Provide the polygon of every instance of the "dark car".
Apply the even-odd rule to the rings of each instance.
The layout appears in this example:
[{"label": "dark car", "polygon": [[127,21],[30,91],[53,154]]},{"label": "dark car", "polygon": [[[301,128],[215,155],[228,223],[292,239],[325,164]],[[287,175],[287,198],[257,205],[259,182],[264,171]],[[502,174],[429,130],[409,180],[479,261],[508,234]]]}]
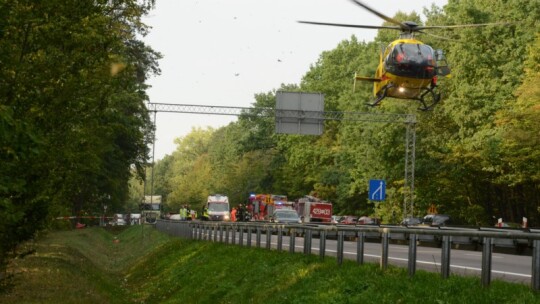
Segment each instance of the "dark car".
[{"label": "dark car", "polygon": [[432,226],[445,226],[451,223],[451,219],[449,215],[439,214],[427,214],[423,219],[422,224]]},{"label": "dark car", "polygon": [[287,209],[277,209],[273,214],[271,218],[271,221],[277,223],[301,223],[301,221],[296,211],[295,210]]}]

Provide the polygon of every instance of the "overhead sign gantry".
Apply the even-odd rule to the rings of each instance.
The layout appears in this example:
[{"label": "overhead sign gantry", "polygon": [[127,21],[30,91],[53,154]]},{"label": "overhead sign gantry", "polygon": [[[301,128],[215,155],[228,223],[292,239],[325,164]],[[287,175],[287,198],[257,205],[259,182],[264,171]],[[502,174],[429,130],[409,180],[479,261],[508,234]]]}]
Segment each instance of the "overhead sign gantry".
[{"label": "overhead sign gantry", "polygon": [[[357,112],[324,111],[323,96],[318,93],[307,93],[315,95],[298,96],[307,94],[300,92],[277,92],[276,99],[283,97],[291,99],[298,98],[298,103],[291,105],[286,105],[284,100],[276,101],[276,108],[257,108],[222,106],[199,105],[189,104],[147,103],[147,107],[150,112],[154,112],[154,125],[156,118],[155,113],[160,112],[198,114],[240,116],[267,117],[274,117],[276,122],[276,132],[281,133],[288,133],[309,134],[313,135],[322,134],[324,121],[331,120],[358,122],[391,123],[404,124],[406,128],[405,143],[405,177],[403,211],[403,216],[414,216],[414,179],[416,132],[415,133],[416,119],[414,114],[379,113]],[[308,104],[306,100],[314,100],[315,104]]]}]

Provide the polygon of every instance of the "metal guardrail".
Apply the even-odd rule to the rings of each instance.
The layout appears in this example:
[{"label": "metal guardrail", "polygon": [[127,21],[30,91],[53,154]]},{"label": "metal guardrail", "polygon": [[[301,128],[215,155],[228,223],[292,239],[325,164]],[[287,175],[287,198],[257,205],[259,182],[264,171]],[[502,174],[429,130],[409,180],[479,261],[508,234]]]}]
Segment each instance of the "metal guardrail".
[{"label": "metal guardrail", "polygon": [[[324,259],[326,252],[326,241],[329,235],[335,235],[337,239],[337,261],[340,266],[343,260],[345,236],[352,236],[356,239],[357,263],[361,265],[364,261],[364,244],[367,236],[379,236],[382,244],[380,263],[381,267],[384,271],[388,265],[390,239],[397,239],[408,241],[408,273],[410,277],[414,276],[416,269],[417,243],[422,237],[439,238],[441,242],[441,274],[444,279],[450,276],[451,247],[454,237],[459,244],[474,239],[480,240],[482,246],[481,275],[481,282],[483,286],[489,286],[491,281],[492,259],[493,247],[496,242],[506,240],[519,241],[527,241],[532,248],[531,283],[531,288],[536,291],[540,291],[540,230],[520,231],[487,229],[476,229],[386,226],[352,226],[334,225],[284,224],[253,222],[234,222],[179,221],[157,220],[156,229],[168,234],[190,239],[229,243],[244,246],[244,233],[247,233],[245,246],[252,247],[252,234],[256,236],[255,245],[261,248],[261,239],[264,232],[266,239],[266,248],[270,250],[272,233],[277,235],[277,250],[282,251],[284,234],[292,236],[299,234],[304,236],[304,254],[311,254],[311,246],[314,236],[319,236],[319,256]],[[294,254],[296,237],[289,237],[289,251]]]}]

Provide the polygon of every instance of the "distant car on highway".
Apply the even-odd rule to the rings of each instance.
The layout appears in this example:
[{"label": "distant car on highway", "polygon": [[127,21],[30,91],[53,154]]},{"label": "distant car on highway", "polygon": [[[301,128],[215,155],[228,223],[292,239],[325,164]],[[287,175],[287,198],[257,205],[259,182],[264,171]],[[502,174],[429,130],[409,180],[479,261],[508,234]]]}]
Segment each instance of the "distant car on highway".
[{"label": "distant car on highway", "polygon": [[280,223],[301,223],[301,220],[295,210],[287,209],[278,209],[273,212],[271,219],[271,222]]},{"label": "distant car on highway", "polygon": [[122,226],[126,225],[126,220],[125,222],[124,215],[122,214],[115,214],[114,218],[113,219],[110,224],[114,226]]},{"label": "distant car on highway", "polygon": [[342,217],[339,223],[341,224],[352,225],[356,225],[358,222],[358,216],[355,216],[347,215]]},{"label": "distant car on highway", "polygon": [[171,214],[169,218],[169,220],[181,220],[180,214]]},{"label": "distant car on highway", "polygon": [[336,224],[340,222],[343,217],[344,216],[334,215],[333,214],[331,221],[332,224]]},{"label": "distant car on highway", "polygon": [[401,223],[401,225],[407,226],[411,226],[420,225],[422,222],[422,218],[416,217],[408,217],[404,219],[403,219]]},{"label": "distant car on highway", "polygon": [[427,214],[423,219],[422,223],[423,225],[436,226],[445,226],[451,223],[451,219],[449,215],[439,214]]},{"label": "distant car on highway", "polygon": [[380,224],[380,220],[376,218],[365,216],[363,216],[358,219],[358,224],[361,225],[378,225]]}]

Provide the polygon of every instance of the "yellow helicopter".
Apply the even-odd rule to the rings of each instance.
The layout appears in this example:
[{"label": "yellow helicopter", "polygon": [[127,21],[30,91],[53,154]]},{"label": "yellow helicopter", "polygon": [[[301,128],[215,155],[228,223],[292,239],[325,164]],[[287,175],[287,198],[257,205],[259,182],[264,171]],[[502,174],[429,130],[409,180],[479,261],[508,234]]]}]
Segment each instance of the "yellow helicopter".
[{"label": "yellow helicopter", "polygon": [[[368,105],[377,106],[385,97],[390,97],[402,99],[416,100],[421,103],[420,110],[430,110],[440,101],[441,95],[437,91],[437,76],[449,76],[451,72],[442,50],[436,50],[415,38],[415,33],[426,33],[422,30],[431,29],[437,29],[471,27],[477,27],[502,24],[498,23],[472,24],[443,26],[422,26],[410,21],[401,22],[387,16],[371,8],[358,0],[351,1],[395,26],[376,26],[302,21],[298,23],[331,26],[376,29],[393,29],[401,31],[399,39],[391,42],[385,49],[381,51],[379,64],[374,77],[364,77],[354,74],[355,86],[357,81],[368,81],[374,83],[374,91],[375,100]],[[445,39],[441,36],[431,35],[435,37]],[[430,99],[426,100],[429,95]]]}]

